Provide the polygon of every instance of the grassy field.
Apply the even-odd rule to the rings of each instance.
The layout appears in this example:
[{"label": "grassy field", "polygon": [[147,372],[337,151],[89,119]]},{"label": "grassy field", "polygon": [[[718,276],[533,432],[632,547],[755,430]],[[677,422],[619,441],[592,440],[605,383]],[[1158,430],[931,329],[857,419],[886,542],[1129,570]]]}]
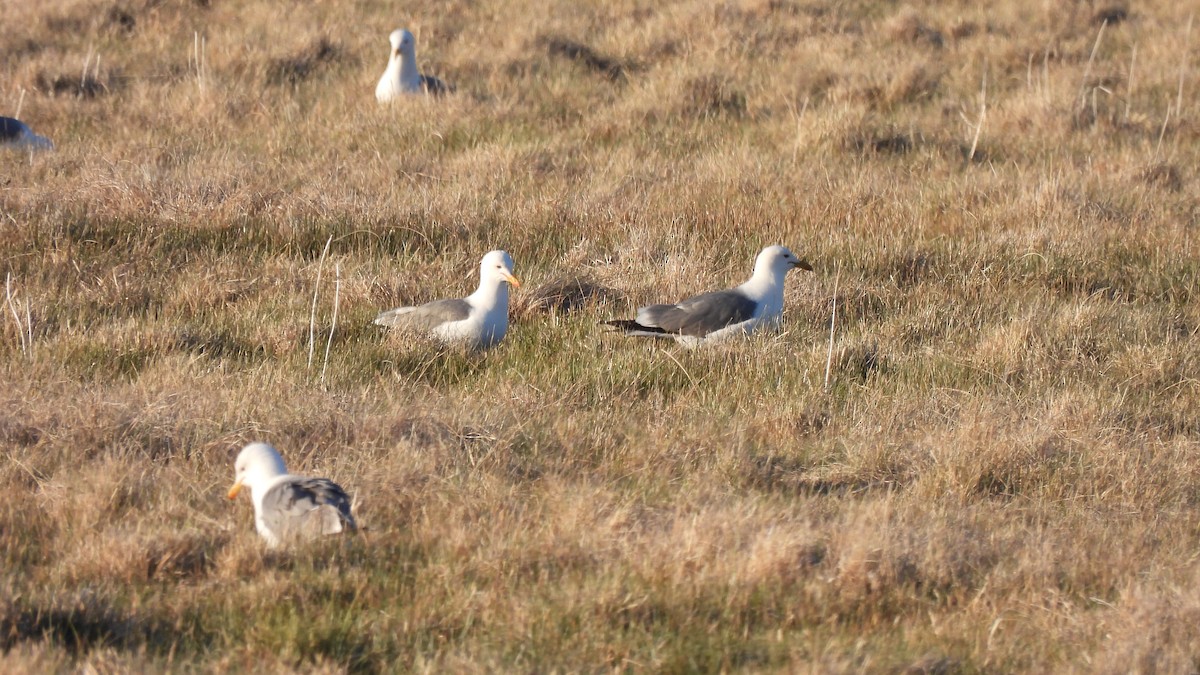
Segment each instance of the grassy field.
[{"label": "grassy field", "polygon": [[[966,3],[837,3],[794,0],[568,3],[530,1],[302,2],[207,0],[51,0],[6,4],[0,24],[0,114],[19,116],[58,145],[53,154],[0,153],[0,272],[7,280],[0,337],[0,671],[388,671],[1193,672],[1200,666],[1200,191],[1200,33],[1185,3],[1001,2],[984,11]],[[707,351],[621,338],[597,325],[646,304],[743,281],[760,247],[785,243],[817,269],[789,275],[783,331]],[[331,477],[353,493],[362,534],[294,551],[267,551],[254,532],[248,500],[226,501],[236,450],[251,439],[275,443],[294,471]],[[521,281],[508,340],[487,354],[463,354],[370,326],[377,310],[474,289],[479,257],[493,247],[511,251]],[[453,98],[378,106],[372,94],[396,26],[414,30],[421,67],[457,85]],[[561,280],[583,280],[594,292],[563,309],[541,300]],[[838,310],[827,385],[830,318]]]}]

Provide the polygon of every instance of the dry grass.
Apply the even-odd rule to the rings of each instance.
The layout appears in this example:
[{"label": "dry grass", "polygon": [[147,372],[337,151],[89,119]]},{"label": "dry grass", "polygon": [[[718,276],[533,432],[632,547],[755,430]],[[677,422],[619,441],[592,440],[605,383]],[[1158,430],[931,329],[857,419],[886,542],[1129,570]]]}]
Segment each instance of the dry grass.
[{"label": "dry grass", "polygon": [[[847,5],[788,0],[594,5],[416,2],[399,18],[370,3],[274,3],[51,0],[7,6],[0,28],[0,115],[17,113],[58,145],[56,153],[0,155],[0,273],[12,281],[0,323],[0,600],[0,668],[6,672],[191,670],[344,671],[759,670],[825,672],[1188,672],[1200,663],[1197,533],[1200,523],[1200,305],[1195,173],[1200,130],[1188,10],[1176,4],[1000,3],[985,11],[957,3]],[[762,244],[787,243],[818,268],[789,278],[784,331],[701,353],[614,337],[597,324],[642,304],[742,280]],[[236,449],[251,438],[274,442],[296,470],[331,476],[353,492],[364,534],[294,552],[267,552],[253,533],[248,503],[224,501]],[[384,334],[369,324],[378,309],[472,288],[480,253],[500,246],[511,252],[527,288],[506,344],[477,356]],[[386,59],[386,34],[407,19],[424,68],[457,85],[457,96],[380,108],[370,94]],[[340,307],[326,374],[308,360],[310,332],[320,354],[331,331],[334,269],[340,269]],[[831,387],[824,391],[828,325],[839,268]],[[331,235],[314,332],[309,321],[320,256]]]}]

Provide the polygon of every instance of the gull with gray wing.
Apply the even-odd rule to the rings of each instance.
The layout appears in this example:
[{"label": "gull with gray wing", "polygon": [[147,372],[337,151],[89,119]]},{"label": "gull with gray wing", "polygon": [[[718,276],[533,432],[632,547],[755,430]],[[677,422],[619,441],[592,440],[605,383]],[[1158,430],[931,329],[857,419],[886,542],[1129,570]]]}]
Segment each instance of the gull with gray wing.
[{"label": "gull with gray wing", "polygon": [[437,77],[421,74],[417,69],[415,55],[415,38],[409,30],[397,29],[390,34],[389,39],[391,49],[388,65],[378,83],[375,91],[377,99],[380,103],[386,103],[406,94],[429,94],[437,96],[453,92],[453,88]]},{"label": "gull with gray wing", "polygon": [[513,274],[513,260],[506,251],[494,250],[485,255],[480,261],[480,281],[478,289],[466,298],[439,300],[420,305],[401,307],[379,313],[374,323],[425,334],[447,343],[461,344],[474,349],[484,349],[498,344],[505,336],[508,324],[509,285],[520,288],[520,284]]},{"label": "gull with gray wing", "polygon": [[356,530],[356,524],[351,514],[350,499],[342,488],[328,479],[307,477],[289,474],[281,457],[275,448],[265,443],[252,443],[242,448],[235,462],[235,483],[228,493],[230,499],[235,499],[243,487],[249,488],[255,512],[256,530],[271,547]]},{"label": "gull with gray wing", "polygon": [[734,335],[746,334],[764,328],[776,328],[782,316],[784,281],[787,272],[795,268],[811,271],[813,267],[783,246],[775,245],[763,249],[756,258],[753,274],[748,281],[735,288],[705,293],[674,304],[656,304],[639,308],[634,320],[613,320],[604,322],[619,329],[627,336],[673,338],[685,346],[693,347],[719,341]]}]

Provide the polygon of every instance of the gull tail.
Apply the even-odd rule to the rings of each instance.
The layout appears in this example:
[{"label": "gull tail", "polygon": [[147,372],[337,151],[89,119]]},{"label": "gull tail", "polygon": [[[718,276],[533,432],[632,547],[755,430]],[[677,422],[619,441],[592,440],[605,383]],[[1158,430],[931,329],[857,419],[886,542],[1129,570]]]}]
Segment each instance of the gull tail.
[{"label": "gull tail", "polygon": [[432,96],[446,96],[444,95],[455,93],[455,87],[436,77],[425,75],[420,75],[422,89]]},{"label": "gull tail", "polygon": [[344,513],[332,504],[324,504],[314,509],[310,514],[310,525],[314,530],[313,535],[332,535],[348,531],[353,533],[357,529],[355,521],[348,513]]},{"label": "gull tail", "polygon": [[373,323],[382,326],[394,327],[404,325],[405,321],[404,316],[415,309],[415,307],[400,307],[382,312],[376,317]]},{"label": "gull tail", "polygon": [[601,322],[605,325],[613,326],[627,336],[638,337],[675,338],[674,334],[657,327],[646,326],[639,323],[635,320],[623,320],[620,319]]}]

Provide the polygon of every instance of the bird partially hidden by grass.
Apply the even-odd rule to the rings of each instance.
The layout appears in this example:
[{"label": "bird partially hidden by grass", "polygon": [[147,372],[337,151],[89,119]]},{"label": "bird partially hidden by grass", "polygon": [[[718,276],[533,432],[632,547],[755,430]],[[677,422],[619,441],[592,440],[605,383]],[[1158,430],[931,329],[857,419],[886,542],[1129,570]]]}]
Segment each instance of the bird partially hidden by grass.
[{"label": "bird partially hidden by grass", "polygon": [[416,306],[406,306],[381,312],[373,322],[379,325],[399,328],[426,334],[445,343],[462,345],[471,349],[484,349],[497,345],[504,337],[508,328],[509,285],[519,288],[521,284],[513,274],[513,259],[504,250],[495,250],[486,254],[480,261],[480,281],[478,289],[466,298],[439,300]]},{"label": "bird partially hidden by grass", "polygon": [[289,474],[282,458],[275,448],[265,443],[258,442],[247,445],[240,452],[235,462],[235,482],[228,494],[229,499],[235,499],[243,487],[249,488],[255,512],[256,529],[270,547],[274,547],[358,529],[351,512],[350,499],[340,486],[328,479],[307,477]]},{"label": "bird partially hidden by grass", "polygon": [[388,66],[379,81],[375,91],[377,100],[381,103],[386,103],[406,94],[428,94],[436,96],[445,95],[454,91],[453,87],[437,77],[421,74],[417,68],[415,56],[415,39],[412,33],[403,29],[397,29],[390,34],[389,38],[391,49]]},{"label": "bird partially hidden by grass", "polygon": [[748,281],[732,289],[709,292],[672,304],[656,304],[638,308],[635,320],[611,320],[603,323],[616,327],[626,335],[640,337],[673,338],[685,346],[693,347],[720,341],[735,335],[746,334],[764,328],[776,328],[782,315],[784,280],[787,272],[796,268],[809,271],[813,269],[807,261],[800,259],[784,246],[774,245],[763,249],[756,258],[753,274]]},{"label": "bird partially hidden by grass", "polygon": [[47,138],[34,133],[26,123],[14,118],[0,117],[0,146],[23,150],[53,150],[53,143]]}]

